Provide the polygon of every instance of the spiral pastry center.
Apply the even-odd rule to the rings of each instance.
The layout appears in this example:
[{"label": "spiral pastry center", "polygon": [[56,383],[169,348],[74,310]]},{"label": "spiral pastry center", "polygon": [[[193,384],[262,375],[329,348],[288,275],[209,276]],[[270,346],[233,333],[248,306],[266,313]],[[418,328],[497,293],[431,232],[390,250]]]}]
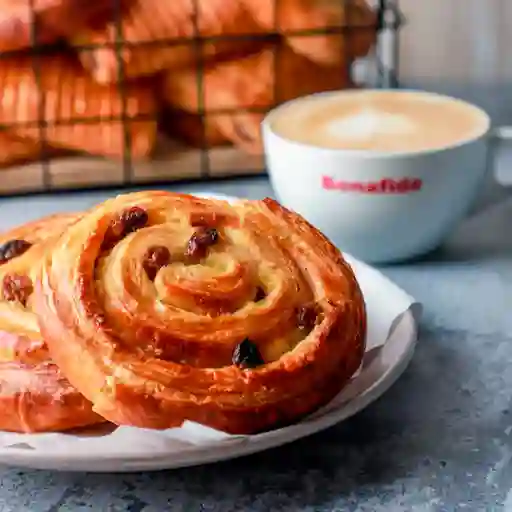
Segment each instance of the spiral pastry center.
[{"label": "spiral pastry center", "polygon": [[265,364],[274,361],[293,348],[310,333],[316,322],[301,323],[301,311],[312,302],[312,295],[307,283],[291,257],[265,234],[247,230],[234,208],[225,205],[222,211],[191,211],[184,217],[165,217],[153,215],[150,208],[130,207],[115,213],[108,225],[94,263],[94,292],[106,324],[124,343],[149,356],[199,367],[220,367],[238,364],[236,354],[242,343],[252,343]]}]

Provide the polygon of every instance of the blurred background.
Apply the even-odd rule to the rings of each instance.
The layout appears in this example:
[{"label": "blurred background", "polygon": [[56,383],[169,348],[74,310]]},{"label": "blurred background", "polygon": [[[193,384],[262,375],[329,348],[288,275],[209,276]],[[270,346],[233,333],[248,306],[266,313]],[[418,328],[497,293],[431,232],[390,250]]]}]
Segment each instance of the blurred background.
[{"label": "blurred background", "polygon": [[[488,111],[496,125],[512,125],[512,33],[509,28],[512,17],[512,3],[508,0],[431,0],[424,2],[413,0],[402,0],[399,5],[407,20],[400,32],[399,55],[399,75],[401,86],[425,89],[456,96],[476,104]],[[496,161],[496,169],[499,180],[504,183],[512,184],[512,144],[502,143]]]},{"label": "blurred background", "polygon": [[[24,2],[6,0],[0,3],[0,167],[0,194],[222,178],[265,173],[259,126],[266,111],[285,100],[319,91],[353,87],[410,87],[451,94],[487,109],[496,125],[512,124],[512,36],[506,24],[512,17],[512,3],[508,0],[277,0],[179,0],[169,3],[158,0],[112,0],[92,3],[81,0],[28,0]],[[501,144],[497,169],[501,180],[512,181],[508,144]]]},{"label": "blurred background", "polygon": [[431,0],[424,2],[413,0],[401,0],[400,5],[408,21],[400,33],[400,79],[403,85],[424,88],[458,96],[478,104],[489,112],[497,124],[512,123],[512,33],[509,28],[512,17],[512,2],[505,0]]}]

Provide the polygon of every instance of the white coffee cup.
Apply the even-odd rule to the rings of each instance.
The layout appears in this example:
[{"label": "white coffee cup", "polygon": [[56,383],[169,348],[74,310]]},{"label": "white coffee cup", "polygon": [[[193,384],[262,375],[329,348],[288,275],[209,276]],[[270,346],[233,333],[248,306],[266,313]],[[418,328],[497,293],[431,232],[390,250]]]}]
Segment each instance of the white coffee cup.
[{"label": "white coffee cup", "polygon": [[278,132],[274,127],[277,116],[284,116],[283,109],[299,102],[331,97],[345,97],[353,91],[336,91],[300,98],[283,104],[268,113],[262,124],[266,162],[271,182],[277,197],[283,205],[299,213],[318,228],[343,250],[367,262],[378,263],[403,261],[423,254],[437,248],[470,208],[483,184],[492,130],[490,117],[476,106],[445,96],[419,91],[392,91],[425,98],[457,102],[472,110],[475,116],[475,127],[470,136],[454,143],[417,151],[378,151],[371,149],[343,149],[296,141]]}]

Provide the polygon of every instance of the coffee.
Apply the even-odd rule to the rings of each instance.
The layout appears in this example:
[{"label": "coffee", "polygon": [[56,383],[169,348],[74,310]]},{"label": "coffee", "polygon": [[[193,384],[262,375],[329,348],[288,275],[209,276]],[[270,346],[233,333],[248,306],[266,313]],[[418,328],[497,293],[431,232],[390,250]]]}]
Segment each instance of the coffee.
[{"label": "coffee", "polygon": [[273,114],[270,121],[273,130],[279,135],[293,141],[320,147],[351,150],[366,150],[380,152],[414,152],[453,146],[472,139],[487,130],[488,118],[477,108],[458,100],[428,93],[408,91],[374,91],[357,90],[316,95],[287,103],[278,108]]}]

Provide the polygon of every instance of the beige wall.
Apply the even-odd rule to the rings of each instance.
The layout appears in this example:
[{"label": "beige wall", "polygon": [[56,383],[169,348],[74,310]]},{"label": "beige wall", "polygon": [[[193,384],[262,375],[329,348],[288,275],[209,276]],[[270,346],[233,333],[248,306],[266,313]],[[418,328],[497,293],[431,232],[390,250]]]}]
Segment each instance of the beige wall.
[{"label": "beige wall", "polygon": [[407,22],[400,32],[400,81],[402,85],[417,87],[457,96],[477,104],[487,110],[497,124],[512,125],[512,0],[399,0]]},{"label": "beige wall", "polygon": [[401,76],[405,79],[417,79],[457,81],[467,81],[473,83],[491,83],[512,79],[512,0],[401,0],[400,5],[408,21],[406,26],[401,30]]}]

